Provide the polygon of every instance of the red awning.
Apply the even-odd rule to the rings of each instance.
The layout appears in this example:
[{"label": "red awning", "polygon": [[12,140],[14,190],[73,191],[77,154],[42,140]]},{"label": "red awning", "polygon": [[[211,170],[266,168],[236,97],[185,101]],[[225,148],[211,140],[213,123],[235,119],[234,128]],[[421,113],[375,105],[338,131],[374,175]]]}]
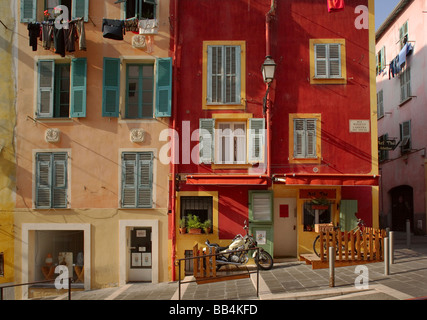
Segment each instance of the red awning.
[{"label": "red awning", "polygon": [[287,185],[318,185],[341,186],[379,186],[379,175],[357,175],[323,174],[288,174],[290,175],[276,176],[276,182],[274,183],[281,182]]},{"label": "red awning", "polygon": [[188,175],[186,178],[186,183],[189,185],[268,185],[268,176],[243,175]]}]

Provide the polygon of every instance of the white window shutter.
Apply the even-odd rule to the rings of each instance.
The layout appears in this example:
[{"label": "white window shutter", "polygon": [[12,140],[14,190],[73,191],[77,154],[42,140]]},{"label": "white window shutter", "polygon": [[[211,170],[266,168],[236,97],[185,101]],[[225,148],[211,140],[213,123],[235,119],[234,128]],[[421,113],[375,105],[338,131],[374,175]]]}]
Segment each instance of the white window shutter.
[{"label": "white window shutter", "polygon": [[38,60],[38,84],[37,117],[46,117],[51,118],[53,117],[54,101],[54,84],[55,64],[54,60]]},{"label": "white window shutter", "polygon": [[306,158],[315,158],[316,156],[316,120],[314,119],[307,119],[306,122]]},{"label": "white window shutter", "polygon": [[329,78],[337,78],[341,77],[341,45],[339,44],[330,44],[328,45],[329,61]]},{"label": "white window shutter", "polygon": [[199,151],[200,163],[204,163],[208,164],[213,163],[214,152],[215,148],[215,141],[214,137],[215,129],[215,119],[199,119]]},{"label": "white window shutter", "polygon": [[294,158],[304,158],[305,156],[305,134],[304,123],[304,119],[295,119],[294,122]]},{"label": "white window shutter", "polygon": [[265,134],[265,122],[264,118],[254,118],[249,120],[248,147],[248,152],[249,156],[248,163],[257,163],[264,162],[265,144],[266,135]]},{"label": "white window shutter", "polygon": [[314,45],[315,57],[315,77],[318,78],[327,78],[328,74],[327,69],[327,45],[325,44],[316,44]]}]

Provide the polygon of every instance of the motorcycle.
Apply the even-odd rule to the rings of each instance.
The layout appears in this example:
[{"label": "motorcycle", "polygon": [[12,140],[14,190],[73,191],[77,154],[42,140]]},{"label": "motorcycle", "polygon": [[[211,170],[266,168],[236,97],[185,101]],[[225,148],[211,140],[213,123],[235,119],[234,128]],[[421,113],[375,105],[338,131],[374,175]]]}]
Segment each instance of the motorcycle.
[{"label": "motorcycle", "polygon": [[[236,235],[231,244],[226,247],[221,247],[215,243],[210,243],[208,239],[206,241],[207,248],[203,249],[206,254],[206,249],[215,248],[215,252],[220,254],[216,256],[216,270],[218,270],[225,265],[230,265],[241,266],[246,264],[249,260],[249,251],[254,250],[253,256],[252,256],[256,264],[263,270],[270,270],[273,266],[273,259],[268,252],[261,248],[257,249],[257,243],[253,236],[248,234],[248,227],[245,219],[244,225],[244,229],[247,235],[243,236],[240,234]],[[210,250],[209,255],[212,250]]]}]

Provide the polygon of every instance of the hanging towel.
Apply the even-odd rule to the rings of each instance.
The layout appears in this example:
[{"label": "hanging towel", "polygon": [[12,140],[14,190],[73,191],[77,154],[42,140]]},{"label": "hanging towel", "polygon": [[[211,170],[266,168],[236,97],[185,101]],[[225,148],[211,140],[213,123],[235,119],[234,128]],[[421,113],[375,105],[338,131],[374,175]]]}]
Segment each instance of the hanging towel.
[{"label": "hanging towel", "polygon": [[117,40],[123,40],[123,36],[125,33],[124,21],[122,20],[107,19],[103,19],[102,29],[103,33],[103,37],[106,38]]},{"label": "hanging towel", "polygon": [[399,58],[399,67],[403,67],[401,66],[406,62],[407,48],[408,44],[405,44],[401,51],[400,52],[398,56]]},{"label": "hanging towel", "polygon": [[70,52],[74,52],[75,50],[75,44],[77,37],[77,31],[75,22],[69,22],[69,27],[68,29],[64,29],[65,45],[65,47],[66,51]]},{"label": "hanging towel", "polygon": [[85,51],[86,49],[86,39],[84,23],[83,17],[76,22],[76,24],[79,37],[79,50],[81,50]]},{"label": "hanging towel", "polygon": [[54,27],[52,24],[48,24],[44,23],[43,25],[42,23],[42,45],[44,49],[49,50],[50,50],[53,38]]},{"label": "hanging towel", "polygon": [[328,12],[333,12],[340,11],[344,10],[345,3],[344,5],[344,0],[327,0],[328,10]]}]

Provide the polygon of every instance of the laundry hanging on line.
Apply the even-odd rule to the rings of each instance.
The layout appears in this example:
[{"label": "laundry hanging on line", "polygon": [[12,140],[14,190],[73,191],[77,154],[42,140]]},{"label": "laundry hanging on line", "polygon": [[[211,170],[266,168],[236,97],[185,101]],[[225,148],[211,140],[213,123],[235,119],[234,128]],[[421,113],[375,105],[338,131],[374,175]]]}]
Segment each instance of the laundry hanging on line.
[{"label": "laundry hanging on line", "polygon": [[29,44],[32,48],[33,51],[37,51],[38,47],[38,40],[41,39],[42,47],[46,50],[50,50],[52,47],[52,42],[54,52],[64,57],[67,51],[73,53],[76,49],[76,42],[79,41],[79,49],[85,51],[86,49],[86,44],[84,24],[83,18],[79,18],[68,22],[68,28],[56,28],[53,19],[46,21],[29,23],[27,27],[29,38]]},{"label": "laundry hanging on line", "polygon": [[406,43],[397,56],[390,62],[389,67],[389,79],[393,78],[399,74],[407,64],[407,56],[411,55],[413,52],[414,46],[410,43]]}]

